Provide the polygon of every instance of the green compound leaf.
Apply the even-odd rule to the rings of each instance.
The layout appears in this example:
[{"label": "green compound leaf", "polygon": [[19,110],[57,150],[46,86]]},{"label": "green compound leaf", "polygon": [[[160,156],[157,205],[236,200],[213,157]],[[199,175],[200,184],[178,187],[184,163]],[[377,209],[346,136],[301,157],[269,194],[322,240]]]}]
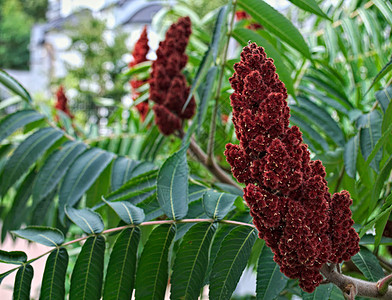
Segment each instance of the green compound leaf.
[{"label": "green compound leaf", "polygon": [[4,194],[24,173],[28,171],[31,166],[58,140],[64,135],[61,131],[51,128],[44,128],[37,131],[20,144],[13,154],[6,163],[3,172],[1,180],[2,180],[2,194]]},{"label": "green compound leaf", "polygon": [[137,251],[140,238],[140,229],[136,227],[134,228],[128,228],[122,231],[118,237],[112,251],[110,258],[106,276],[103,299],[106,300],[113,300],[130,299],[134,285],[137,259]]},{"label": "green compound leaf", "polygon": [[230,299],[233,292],[248,261],[252,248],[257,236],[255,229],[247,226],[241,226],[234,229],[227,235],[222,243],[219,251],[213,265],[210,277],[210,288],[209,295],[210,299]]},{"label": "green compound leaf", "polygon": [[351,138],[346,144],[344,150],[344,163],[346,172],[349,177],[354,178],[356,174],[357,170],[357,159],[359,148],[359,136],[357,133],[357,135]]},{"label": "green compound leaf", "polygon": [[59,216],[60,220],[64,220],[64,208],[66,204],[71,207],[75,205],[82,196],[93,184],[111,161],[113,158],[114,154],[102,150],[97,148],[91,148],[78,157],[71,166],[66,175],[61,186],[59,194]]},{"label": "green compound leaf", "polygon": [[4,263],[15,264],[22,264],[26,262],[27,260],[27,256],[25,252],[19,251],[12,251],[8,252],[3,250],[0,250],[0,262]]},{"label": "green compound leaf", "polygon": [[33,110],[22,110],[6,116],[2,119],[0,123],[0,142],[2,141],[18,129],[23,127],[26,125],[44,118],[44,116]]},{"label": "green compound leaf", "polygon": [[135,298],[140,300],[155,299],[164,299],[167,284],[169,267],[168,266],[169,249],[175,235],[176,228],[174,224],[163,224],[154,229],[145,245],[139,261],[136,277],[135,291]]},{"label": "green compound leaf", "polygon": [[101,233],[104,229],[104,224],[101,216],[97,213],[88,208],[82,209],[79,210],[71,207],[66,207],[65,210],[67,217],[78,226],[85,232],[89,234],[96,234]]},{"label": "green compound leaf", "polygon": [[28,264],[20,267],[17,272],[14,284],[13,297],[14,300],[29,300],[30,298],[30,293],[31,283],[33,276],[34,272],[32,266]]},{"label": "green compound leaf", "polygon": [[23,229],[12,231],[12,233],[21,238],[25,239],[42,244],[46,246],[52,247],[56,247],[60,245],[64,242],[64,236],[62,232],[56,228],[54,228],[43,226],[29,226]]},{"label": "green compound leaf", "polygon": [[48,195],[55,189],[57,185],[63,177],[75,159],[86,149],[86,144],[79,142],[69,142],[64,145],[60,150],[56,151],[49,156],[45,163],[40,170],[34,183],[33,190],[33,195],[34,203],[38,203]]},{"label": "green compound leaf", "polygon": [[212,239],[216,229],[216,224],[206,222],[197,224],[191,227],[189,231],[185,235],[178,250],[174,264],[171,280],[172,285],[171,290],[171,299],[197,299],[203,286],[208,265],[209,255],[209,250]]},{"label": "green compound leaf", "polygon": [[361,247],[361,248],[360,252],[353,256],[351,259],[358,268],[368,280],[375,282],[384,277],[384,273],[382,268],[379,263],[378,260],[371,251],[364,247]]},{"label": "green compound leaf", "polygon": [[46,262],[45,269],[42,282],[40,296],[40,300],[51,300],[64,299],[65,293],[65,284],[66,272],[68,264],[69,258],[68,254],[65,248],[59,248],[52,251],[48,258]]},{"label": "green compound leaf", "polygon": [[135,206],[128,202],[124,201],[118,201],[114,202],[106,201],[103,197],[103,199],[107,205],[111,207],[121,219],[123,221],[128,224],[139,224],[143,222],[145,218],[144,210],[140,208]]},{"label": "green compound leaf", "polygon": [[273,259],[273,254],[270,248],[264,245],[259,258],[257,272],[257,276],[256,299],[259,300],[263,299],[264,300],[275,299],[285,287],[287,283],[288,278],[281,273],[277,264]]},{"label": "green compound leaf", "polygon": [[268,30],[274,34],[279,38],[284,41],[295,49],[301,53],[307,58],[311,58],[309,48],[304,39],[296,27],[285,17],[265,2],[261,0],[239,0],[238,4],[258,22],[264,26]]},{"label": "green compound leaf", "polygon": [[14,78],[6,72],[5,71],[0,69],[0,83],[6,87],[11,91],[22,98],[23,99],[27,102],[31,103],[32,99],[30,95],[22,85]]},{"label": "green compound leaf", "polygon": [[103,277],[104,256],[105,248],[105,240],[103,236],[99,235],[88,238],[82,248],[74,267],[71,278],[71,282],[69,295],[69,299],[88,300],[96,299],[97,300],[101,298],[102,283]]},{"label": "green compound leaf", "polygon": [[186,157],[186,153],[188,146],[185,146],[168,158],[164,163],[158,172],[157,185],[157,195],[159,204],[167,216],[171,219],[176,220],[180,220],[186,216],[188,211],[188,166]]},{"label": "green compound leaf", "polygon": [[234,202],[238,196],[226,193],[221,193],[210,190],[203,195],[203,203],[205,210],[207,216],[213,219],[222,220],[227,214],[230,211],[234,208]]}]

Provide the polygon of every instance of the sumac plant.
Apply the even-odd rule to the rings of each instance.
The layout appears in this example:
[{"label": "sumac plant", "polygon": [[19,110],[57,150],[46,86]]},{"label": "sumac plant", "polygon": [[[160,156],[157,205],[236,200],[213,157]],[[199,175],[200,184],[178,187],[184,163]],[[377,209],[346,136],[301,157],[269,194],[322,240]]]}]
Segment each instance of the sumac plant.
[{"label": "sumac plant", "polygon": [[[133,51],[133,59],[121,75],[131,81],[134,107],[118,106],[101,129],[91,121],[83,123],[67,101],[63,88],[58,91],[56,104],[38,103],[20,83],[4,71],[0,71],[2,90],[0,106],[0,180],[2,241],[9,235],[51,247],[47,252],[30,258],[23,250],[0,249],[0,262],[11,266],[0,277],[0,283],[8,276],[14,275],[13,299],[132,299],[197,299],[208,294],[209,299],[241,299],[236,287],[245,284],[250,291],[246,297],[260,299],[392,299],[392,266],[390,228],[392,169],[392,123],[390,38],[392,6],[384,1],[342,1],[334,5],[326,1],[291,1],[288,18],[262,0],[238,0],[229,2],[203,17],[192,11],[192,4],[184,1],[160,12],[153,21],[156,31],[168,28],[156,52],[156,61],[148,62],[148,27],[144,29]],[[37,259],[47,259],[38,297],[31,288]],[[239,280],[248,273],[246,280]]]}]

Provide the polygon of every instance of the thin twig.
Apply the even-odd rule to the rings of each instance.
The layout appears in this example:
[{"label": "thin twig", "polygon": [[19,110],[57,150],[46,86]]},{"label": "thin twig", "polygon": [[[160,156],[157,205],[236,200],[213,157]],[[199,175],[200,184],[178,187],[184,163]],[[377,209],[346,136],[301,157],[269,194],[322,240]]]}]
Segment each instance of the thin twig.
[{"label": "thin twig", "polygon": [[[129,228],[144,226],[149,226],[165,224],[174,224],[191,223],[195,223],[208,222],[213,223],[217,221],[213,219],[184,219],[182,220],[162,220],[145,222],[138,224],[131,224],[123,226],[107,229],[99,234],[107,234],[123,230]],[[51,253],[55,249],[77,243],[87,239],[92,236],[96,235],[98,234],[91,234],[73,240],[65,243],[47,251],[40,255],[27,261],[21,265],[29,264]],[[254,228],[256,227],[252,224],[237,221],[227,220],[221,220],[216,223],[229,224],[239,226],[246,226]],[[12,272],[20,268],[19,266],[9,270],[7,270]]]},{"label": "thin twig", "polygon": [[216,128],[216,120],[218,109],[220,93],[221,91],[227,57],[230,39],[231,37],[234,24],[236,5],[236,0],[233,0],[232,5],[233,3],[232,14],[231,19],[229,25],[229,29],[227,33],[227,39],[223,53],[223,57],[221,61],[220,68],[219,78],[217,84],[217,88],[215,98],[214,108],[211,121],[211,128],[208,141],[207,152],[207,164],[213,164],[214,158],[214,148]]},{"label": "thin twig", "polygon": [[211,164],[208,164],[208,158],[206,153],[197,145],[196,141],[192,138],[191,137],[190,146],[190,151],[194,154],[198,161],[202,163],[217,179],[224,183],[229,184],[239,189],[243,188],[235,182],[230,175],[225,172],[216,162],[215,160],[212,160]]}]

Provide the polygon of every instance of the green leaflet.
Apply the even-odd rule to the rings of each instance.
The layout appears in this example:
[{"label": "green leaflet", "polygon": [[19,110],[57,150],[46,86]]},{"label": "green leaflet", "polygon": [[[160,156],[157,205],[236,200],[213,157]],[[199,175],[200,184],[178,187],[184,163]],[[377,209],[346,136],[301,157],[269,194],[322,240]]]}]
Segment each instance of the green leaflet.
[{"label": "green leaflet", "polygon": [[137,207],[126,201],[119,201],[113,202],[107,201],[103,198],[107,205],[111,207],[121,219],[123,221],[128,224],[139,224],[143,222],[144,221],[145,215],[143,209]]},{"label": "green leaflet", "polygon": [[201,198],[205,192],[209,190],[209,188],[205,186],[197,184],[189,183],[188,188],[188,198],[190,203],[197,200]]},{"label": "green leaflet", "polygon": [[188,166],[186,157],[186,153],[188,146],[185,146],[168,158],[164,163],[158,172],[157,185],[157,195],[159,204],[165,213],[170,219],[179,220],[185,217],[188,211]]},{"label": "green leaflet", "polygon": [[288,278],[281,273],[277,264],[273,259],[273,254],[270,248],[264,245],[261,252],[258,263],[257,274],[256,299],[259,300],[263,299],[264,300],[275,299],[285,287],[287,283]]},{"label": "green leaflet", "polygon": [[0,250],[0,262],[4,263],[15,264],[22,264],[26,262],[27,260],[27,254],[21,251],[13,251],[7,252],[9,251]]},{"label": "green leaflet", "polygon": [[295,105],[291,105],[290,108],[294,111],[306,117],[312,123],[323,130],[325,134],[331,138],[337,145],[344,146],[345,142],[345,138],[343,133],[341,129],[336,122],[325,110],[311,101],[303,97],[298,97],[299,106]]},{"label": "green leaflet", "polygon": [[61,131],[51,128],[43,128],[30,135],[25,141],[20,144],[11,157],[7,161],[2,174],[2,194],[4,195],[7,190],[37,161],[53,144],[64,135]]},{"label": "green leaflet", "polygon": [[347,175],[351,177],[351,178],[355,178],[355,177],[357,170],[356,166],[359,147],[359,138],[358,133],[357,135],[351,138],[346,144],[344,150],[344,162],[345,168]]},{"label": "green leaflet", "polygon": [[22,98],[23,99],[27,102],[31,103],[32,99],[30,95],[22,85],[14,78],[6,72],[4,70],[0,69],[0,83],[6,87],[11,91]]},{"label": "green leaflet", "polygon": [[66,204],[71,207],[75,205],[85,192],[89,189],[113,158],[114,154],[102,150],[97,148],[91,148],[78,157],[73,163],[66,174],[60,188],[59,197],[59,218],[62,222],[64,218],[64,208]]},{"label": "green leaflet", "polygon": [[51,154],[45,162],[45,163],[40,170],[34,184],[33,189],[33,195],[34,203],[37,204],[51,192],[55,189],[57,185],[63,177],[75,159],[86,149],[86,144],[79,142],[68,142],[60,149]]},{"label": "green leaflet", "polygon": [[140,229],[136,227],[124,229],[118,237],[111,253],[105,280],[103,299],[108,300],[114,299],[118,300],[127,299],[131,299],[132,291],[134,286],[136,265],[137,263],[137,252],[140,236]]},{"label": "green leaflet", "polygon": [[[381,137],[381,133],[382,117],[378,111],[371,111],[373,112],[360,116],[358,119],[358,123],[360,127],[361,125],[359,138],[360,140],[360,145],[361,151],[365,160],[367,160],[369,156],[375,147],[377,142]],[[370,164],[377,173],[379,170],[379,164],[382,158],[382,154],[383,153],[379,152],[374,155],[374,160]]]},{"label": "green leaflet", "polygon": [[373,148],[371,152],[368,156],[366,161],[366,165],[368,166],[379,152],[379,151],[388,140],[389,139],[391,134],[392,134],[392,122],[387,129],[377,141]]},{"label": "green leaflet", "polygon": [[23,229],[12,231],[12,233],[21,238],[25,239],[42,244],[46,246],[52,247],[56,247],[60,245],[64,242],[64,236],[62,232],[56,228],[52,228],[43,226],[29,226]]},{"label": "green leaflet", "polygon": [[34,272],[32,266],[28,264],[27,264],[20,267],[17,272],[14,284],[13,297],[14,300],[29,300],[30,298],[30,293],[31,283],[33,276]]},{"label": "green leaflet", "polygon": [[[206,219],[207,217],[204,210],[204,209],[201,198],[189,204],[189,208],[188,213],[186,217],[186,219]],[[183,223],[181,224],[177,224],[177,229],[175,238],[174,242],[182,238],[194,224],[190,223]]]},{"label": "green leaflet", "polygon": [[329,147],[329,146],[325,139],[315,130],[305,121],[303,120],[302,116],[294,111],[292,111],[292,113],[290,117],[290,122],[294,124],[300,128],[304,135],[308,136],[311,139],[312,143],[317,145],[317,148],[311,149],[316,152],[320,149],[325,150],[323,151],[328,151]]},{"label": "green leaflet", "polygon": [[[382,220],[387,219],[388,219],[390,211],[392,208],[392,195],[390,194],[385,200],[385,202],[382,207],[380,212],[376,214],[369,220],[367,220],[366,224],[362,227],[359,233],[360,238],[361,238],[365,235],[367,231],[373,227],[376,223],[383,223],[384,221]],[[380,242],[376,243],[376,239],[377,237],[377,239],[382,237],[382,232],[377,232],[376,230],[376,237],[372,242],[373,243],[380,244],[378,243]]]},{"label": "green leaflet", "polygon": [[210,277],[210,288],[209,295],[210,299],[230,299],[233,292],[248,261],[252,247],[257,237],[256,230],[247,226],[241,226],[234,229],[227,235],[222,243],[213,265]]},{"label": "green leaflet", "polygon": [[169,269],[168,265],[169,249],[175,235],[176,229],[175,224],[162,224],[154,229],[145,245],[139,261],[136,275],[135,294],[135,298],[140,300],[155,299],[163,299],[166,291]]},{"label": "green leaflet", "polygon": [[226,216],[228,212],[234,209],[234,201],[239,196],[226,193],[221,193],[210,190],[203,195],[203,204],[207,216],[213,219],[220,220]]},{"label": "green leaflet", "polygon": [[309,48],[304,39],[296,27],[285,17],[265,2],[261,0],[241,0],[237,3],[258,22],[275,35],[301,53],[307,58],[311,59]]},{"label": "green leaflet", "polygon": [[102,197],[108,193],[110,189],[110,180],[107,180],[111,177],[112,167],[112,163],[111,161],[101,173],[91,187],[87,190],[86,195],[86,206],[89,207],[94,207],[97,203],[101,203],[101,201]]},{"label": "green leaflet", "polygon": [[[385,115],[386,113],[389,105],[390,105],[392,97],[392,86],[389,86],[384,89],[380,90],[375,93],[375,96],[381,107]],[[389,122],[388,124],[390,124]]]},{"label": "green leaflet", "polygon": [[144,194],[155,189],[158,170],[149,170],[130,179],[118,189],[112,192],[104,198],[109,201],[120,201],[125,200],[130,201],[134,204],[138,203],[137,199],[136,199],[138,195]]},{"label": "green leaflet", "polygon": [[45,269],[43,276],[40,295],[40,300],[51,300],[64,299],[65,293],[65,288],[66,272],[68,264],[69,257],[67,252],[65,248],[57,248],[52,251],[48,258],[46,262]]},{"label": "green leaflet", "polygon": [[384,272],[378,261],[378,260],[371,251],[364,247],[361,247],[361,248],[360,252],[353,256],[352,257],[351,259],[358,268],[364,275],[368,280],[375,282],[384,277]]},{"label": "green leaflet", "polygon": [[1,120],[0,125],[0,142],[2,141],[18,129],[24,127],[24,126],[33,122],[44,118],[44,116],[33,110],[22,110],[6,116]]},{"label": "green leaflet", "polygon": [[371,193],[370,204],[368,200],[369,211],[369,215],[373,210],[375,206],[376,207],[377,204],[379,199],[381,190],[383,189],[384,183],[387,180],[392,169],[392,154],[385,162],[375,181],[373,189]]},{"label": "green leaflet", "polygon": [[2,239],[4,240],[9,230],[12,230],[20,228],[27,216],[29,212],[25,209],[27,206],[28,201],[31,195],[32,189],[33,184],[36,177],[36,172],[33,170],[27,175],[21,184],[13,201],[12,206],[6,215],[3,221],[2,228]]},{"label": "green leaflet", "polygon": [[145,214],[145,218],[144,221],[149,221],[163,215],[163,211],[162,211],[158,202],[157,199],[156,193],[153,193],[142,201],[137,204],[137,207],[142,208]]},{"label": "green leaflet", "polygon": [[216,229],[216,224],[207,222],[195,224],[190,229],[183,238],[175,259],[171,281],[172,285],[171,290],[171,299],[198,299],[202,287],[203,287],[205,275],[207,270],[209,257],[209,250],[212,239]]},{"label": "green leaflet", "polygon": [[103,277],[104,256],[105,248],[105,240],[103,236],[99,235],[90,237],[86,240],[78,257],[72,272],[69,296],[69,300],[91,300],[95,299],[97,300],[101,298],[102,283]]},{"label": "green leaflet", "polygon": [[112,191],[117,190],[122,186],[129,180],[132,178],[132,173],[135,168],[140,162],[126,158],[128,157],[119,156],[114,160],[112,168],[111,183],[111,189]]},{"label": "green leaflet", "polygon": [[315,0],[288,0],[298,7],[309,12],[313,14],[315,14],[323,18],[330,20],[330,19],[320,8]]},{"label": "green leaflet", "polygon": [[[386,75],[392,70],[392,57],[391,57],[387,64],[383,66],[383,67],[377,74],[373,80],[370,86],[367,90],[365,94],[366,95],[374,85]],[[385,112],[384,106],[382,106],[382,107]]]},{"label": "green leaflet", "polygon": [[82,229],[82,230],[88,234],[97,234],[102,232],[104,228],[104,224],[101,216],[97,213],[88,208],[81,209],[79,210],[71,207],[65,206],[65,212],[69,219]]}]

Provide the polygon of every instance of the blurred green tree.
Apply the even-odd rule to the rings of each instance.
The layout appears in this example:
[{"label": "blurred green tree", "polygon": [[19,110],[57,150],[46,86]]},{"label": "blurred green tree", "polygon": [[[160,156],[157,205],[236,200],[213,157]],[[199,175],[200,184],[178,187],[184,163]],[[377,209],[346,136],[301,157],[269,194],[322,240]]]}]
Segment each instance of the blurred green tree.
[{"label": "blurred green tree", "polygon": [[128,93],[125,87],[126,79],[120,76],[121,70],[127,66],[126,62],[122,58],[125,53],[129,52],[126,46],[125,42],[127,34],[116,29],[112,31],[107,29],[105,21],[95,18],[90,13],[81,15],[76,23],[67,25],[66,32],[70,37],[72,41],[69,50],[74,51],[80,56],[82,64],[67,64],[66,66],[68,73],[64,79],[67,89],[72,88],[78,90],[77,102],[93,112],[96,107],[95,102],[105,98],[111,99],[115,102],[120,102],[122,97]]},{"label": "blurred green tree", "polygon": [[28,69],[29,65],[29,49],[30,31],[33,20],[23,9],[21,3],[17,0],[2,0],[0,3],[0,68],[24,69]]}]

